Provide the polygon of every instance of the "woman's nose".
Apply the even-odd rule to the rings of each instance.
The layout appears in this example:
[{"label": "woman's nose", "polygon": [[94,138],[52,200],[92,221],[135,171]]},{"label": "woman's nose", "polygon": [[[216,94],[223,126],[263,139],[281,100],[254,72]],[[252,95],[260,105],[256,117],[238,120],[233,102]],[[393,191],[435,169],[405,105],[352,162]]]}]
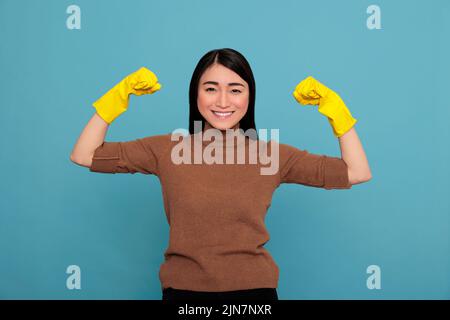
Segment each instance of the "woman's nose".
[{"label": "woman's nose", "polygon": [[217,106],[220,107],[224,108],[228,107],[228,101],[227,92],[225,91],[221,91],[223,92],[219,93],[217,102]]}]

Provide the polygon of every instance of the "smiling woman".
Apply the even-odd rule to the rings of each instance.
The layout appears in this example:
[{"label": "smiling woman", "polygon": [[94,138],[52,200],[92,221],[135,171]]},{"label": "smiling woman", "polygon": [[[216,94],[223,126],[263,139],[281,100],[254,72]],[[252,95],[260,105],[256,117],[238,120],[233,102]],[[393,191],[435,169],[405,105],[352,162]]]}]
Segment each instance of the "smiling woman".
[{"label": "smiling woman", "polygon": [[[156,92],[162,88],[156,76],[149,70],[143,69],[128,78],[95,103],[97,112],[85,128],[71,157],[73,162],[89,167],[91,172],[152,174],[158,176],[162,187],[165,212],[170,229],[170,238],[159,273],[164,299],[204,298],[219,299],[232,298],[277,300],[279,269],[272,256],[264,246],[271,239],[264,222],[275,190],[283,183],[294,183],[324,189],[350,189],[348,166],[343,159],[310,153],[286,144],[278,143],[278,136],[264,143],[258,135],[254,120],[255,96],[255,83],[252,71],[246,59],[238,52],[228,47],[207,52],[199,61],[193,73],[189,89],[189,101],[190,105],[189,126],[190,139],[184,144],[179,144],[179,139],[172,140],[172,134],[155,135],[129,141],[117,142],[103,141],[110,122],[126,110],[129,94],[139,95]],[[236,143],[223,142],[228,132],[236,136]],[[177,151],[177,145],[184,148],[174,157],[172,151]],[[257,149],[252,150],[255,141],[259,141]],[[243,133],[254,132],[251,138]],[[253,155],[258,155],[257,161],[252,161]],[[201,161],[206,154],[208,161]],[[346,147],[353,148],[351,143]]]},{"label": "smiling woman", "polygon": [[203,130],[206,119],[211,126],[220,130],[241,128],[245,131],[248,129],[256,129],[254,119],[255,89],[255,82],[251,68],[244,56],[237,51],[230,48],[225,48],[210,51],[203,56],[198,63],[195,69],[191,80],[189,93],[190,99],[190,109],[189,130],[191,134],[194,133],[194,121],[201,121]]},{"label": "smiling woman", "polygon": [[[218,120],[231,120],[231,115],[239,116],[242,118],[246,111],[248,106],[248,86],[238,82],[231,82],[226,85],[216,81],[206,81],[201,84],[204,89],[199,88],[198,101],[198,105],[200,112],[206,119],[209,110],[215,115]],[[240,76],[219,64],[215,64],[203,74],[202,78],[213,77],[219,77],[226,76],[228,73],[229,78],[235,78]],[[239,109],[233,108],[234,105],[241,106]],[[241,86],[240,90],[232,87]],[[222,124],[214,123],[220,128]],[[210,109],[207,108],[211,105]]]}]

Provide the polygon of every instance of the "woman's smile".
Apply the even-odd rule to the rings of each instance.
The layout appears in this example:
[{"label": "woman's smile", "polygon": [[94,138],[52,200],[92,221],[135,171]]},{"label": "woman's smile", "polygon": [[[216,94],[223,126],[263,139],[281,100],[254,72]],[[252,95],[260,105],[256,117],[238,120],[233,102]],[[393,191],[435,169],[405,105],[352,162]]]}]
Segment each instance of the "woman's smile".
[{"label": "woman's smile", "polygon": [[226,120],[230,118],[233,115],[234,111],[230,111],[226,112],[216,111],[212,110],[213,115],[218,119],[221,120]]}]

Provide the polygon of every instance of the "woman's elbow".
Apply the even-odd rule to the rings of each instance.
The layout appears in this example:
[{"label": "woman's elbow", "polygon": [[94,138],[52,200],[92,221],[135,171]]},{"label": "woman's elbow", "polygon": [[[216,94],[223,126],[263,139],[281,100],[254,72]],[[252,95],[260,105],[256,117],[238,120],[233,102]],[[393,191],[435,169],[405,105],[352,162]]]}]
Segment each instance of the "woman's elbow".
[{"label": "woman's elbow", "polygon": [[87,157],[81,157],[76,155],[72,153],[70,156],[70,161],[78,165],[85,167],[90,167],[92,163],[92,158],[90,159],[85,158]]},{"label": "woman's elbow", "polygon": [[372,179],[372,175],[370,171],[369,169],[369,171],[362,173],[352,173],[350,170],[348,174],[349,176],[349,180],[350,184],[357,184],[367,182],[371,180]]},{"label": "woman's elbow", "polygon": [[361,178],[360,179],[360,183],[367,182],[371,180],[372,179],[372,175],[370,172],[368,173]]}]

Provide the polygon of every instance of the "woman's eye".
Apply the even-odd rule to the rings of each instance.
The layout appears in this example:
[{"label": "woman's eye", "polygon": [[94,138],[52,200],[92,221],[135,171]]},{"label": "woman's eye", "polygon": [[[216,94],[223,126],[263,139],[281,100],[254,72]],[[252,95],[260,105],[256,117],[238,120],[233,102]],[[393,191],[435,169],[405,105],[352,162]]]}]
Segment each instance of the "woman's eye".
[{"label": "woman's eye", "polygon": [[[215,91],[215,88],[213,88],[209,87],[211,88],[206,88],[207,93],[208,92],[211,91]],[[233,89],[232,92],[235,93],[241,93],[241,91],[237,89]]]}]

